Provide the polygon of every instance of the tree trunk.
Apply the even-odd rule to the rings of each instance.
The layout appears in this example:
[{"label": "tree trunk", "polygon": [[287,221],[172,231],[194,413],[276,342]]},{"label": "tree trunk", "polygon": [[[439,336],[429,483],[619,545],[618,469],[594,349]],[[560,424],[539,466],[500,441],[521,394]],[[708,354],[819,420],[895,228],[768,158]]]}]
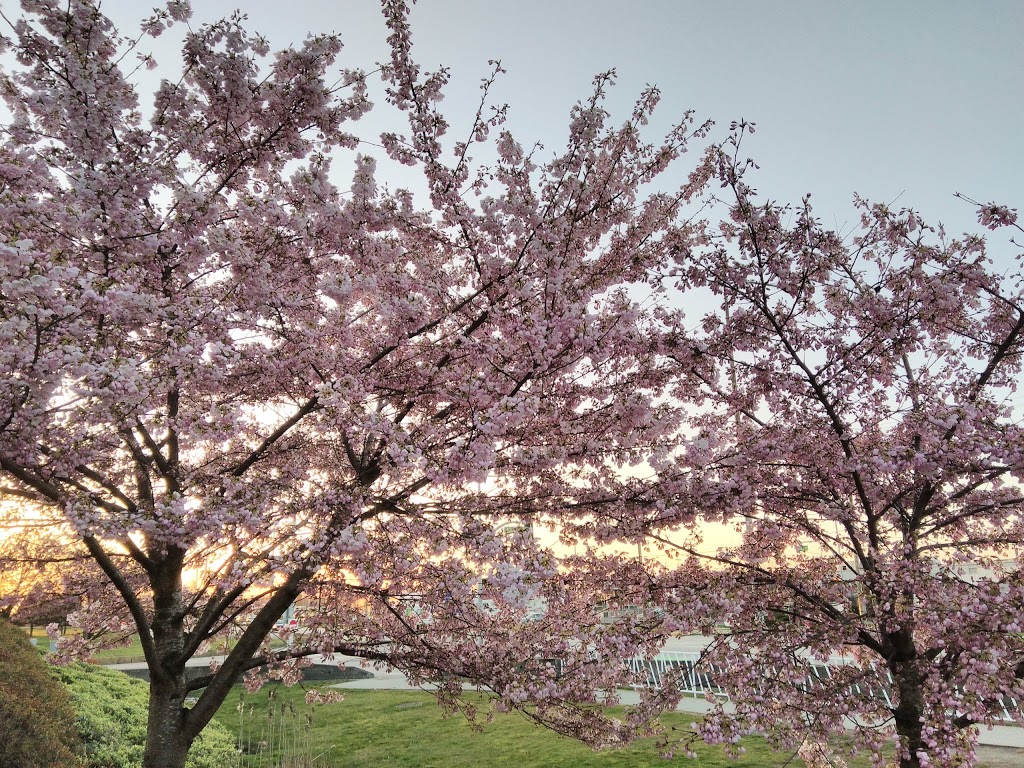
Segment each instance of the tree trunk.
[{"label": "tree trunk", "polygon": [[143,764],[143,768],[184,768],[186,759],[192,740],[186,736],[183,704],[185,696],[185,680],[183,672],[178,679],[172,679],[162,676],[151,676],[147,734]]},{"label": "tree trunk", "polygon": [[923,677],[914,662],[893,665],[891,669],[899,701],[898,705],[892,710],[901,748],[906,753],[900,756],[900,768],[921,768],[921,761],[918,754],[924,747],[922,739],[922,719],[924,712]]},{"label": "tree trunk", "polygon": [[300,585],[309,575],[304,571],[293,573],[258,612],[216,673],[211,676],[194,706],[187,711],[183,706],[190,689],[186,666],[190,652],[186,650],[187,633],[184,624],[185,612],[182,599],[180,558],[169,557],[150,570],[155,604],[151,626],[153,645],[151,658],[147,658],[150,674],[149,716],[143,768],[184,768],[188,751],[195,739],[217,711],[236,682],[253,663],[253,657],[277,620],[302,591]]},{"label": "tree trunk", "polygon": [[147,731],[143,768],[184,768],[186,757],[194,737],[187,727],[184,700],[188,692],[184,653],[186,631],[184,627],[185,612],[182,597],[182,567],[183,551],[171,547],[166,554],[153,568],[150,575],[154,599],[154,611],[151,627],[155,657],[147,659],[150,673],[150,686]]}]

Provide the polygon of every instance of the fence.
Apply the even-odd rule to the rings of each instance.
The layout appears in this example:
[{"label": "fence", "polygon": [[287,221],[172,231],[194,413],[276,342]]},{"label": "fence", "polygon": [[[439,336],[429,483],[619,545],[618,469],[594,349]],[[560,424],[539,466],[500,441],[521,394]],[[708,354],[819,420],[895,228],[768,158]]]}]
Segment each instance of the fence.
[{"label": "fence", "polygon": [[[683,693],[698,698],[703,698],[710,694],[722,701],[728,701],[729,695],[715,680],[716,675],[722,675],[722,667],[702,660],[700,654],[683,652],[665,652],[653,658],[632,658],[627,661],[627,668],[638,676],[639,682],[634,684],[634,688],[649,687],[659,687],[667,682],[674,682]],[[891,689],[893,681],[891,675],[887,671],[883,678],[889,683],[870,687],[865,683],[852,683],[849,687],[850,694],[882,699],[888,708],[893,708]],[[1020,723],[1024,716],[1020,701],[1010,696],[999,696],[995,719],[1009,723]],[[827,664],[810,664],[804,685],[806,689],[833,687],[828,683],[833,679],[832,666]]]}]

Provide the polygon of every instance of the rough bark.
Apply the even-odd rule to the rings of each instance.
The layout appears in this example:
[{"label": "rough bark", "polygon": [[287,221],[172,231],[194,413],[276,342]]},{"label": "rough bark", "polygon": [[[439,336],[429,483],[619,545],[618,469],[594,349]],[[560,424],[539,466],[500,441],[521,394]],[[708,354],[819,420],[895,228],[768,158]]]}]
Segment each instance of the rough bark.
[{"label": "rough bark", "polygon": [[921,768],[922,764],[918,754],[924,747],[922,736],[924,705],[923,677],[916,664],[912,661],[892,664],[891,668],[896,689],[899,699],[898,705],[892,710],[896,729],[903,753],[900,757],[900,768]]},{"label": "rough bark", "polygon": [[184,707],[185,698],[196,686],[190,686],[186,671],[186,663],[191,654],[187,652],[189,637],[184,625],[185,612],[182,594],[180,552],[172,551],[155,564],[150,574],[154,597],[154,616],[151,626],[153,641],[153,657],[147,659],[151,674],[146,747],[143,768],[183,768],[189,748],[245,671],[260,661],[255,657],[260,645],[272,629],[276,621],[301,592],[301,583],[308,574],[303,571],[292,574],[259,611],[215,674],[211,675],[196,704],[189,710]]},{"label": "rough bark", "polygon": [[185,711],[183,707],[185,693],[184,674],[178,680],[158,679],[155,675],[151,681],[146,744],[143,764],[143,768],[184,768],[187,755],[193,739],[189,737],[185,729]]},{"label": "rough bark", "polygon": [[194,737],[189,737],[186,727],[185,697],[188,691],[183,651],[185,646],[184,609],[182,590],[181,567],[183,552],[173,549],[155,562],[150,574],[154,600],[154,612],[150,627],[153,640],[153,658],[147,659],[150,670],[150,690],[146,744],[143,768],[183,768],[189,748]]}]

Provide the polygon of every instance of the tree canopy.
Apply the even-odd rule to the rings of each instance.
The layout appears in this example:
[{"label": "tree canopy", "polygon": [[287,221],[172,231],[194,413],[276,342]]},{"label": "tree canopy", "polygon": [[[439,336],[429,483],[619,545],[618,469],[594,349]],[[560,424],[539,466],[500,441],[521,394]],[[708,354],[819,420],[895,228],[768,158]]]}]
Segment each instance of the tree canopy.
[{"label": "tree canopy", "polygon": [[[0,146],[0,464],[4,496],[38,512],[47,544],[59,546],[80,632],[60,645],[65,658],[138,634],[152,676],[144,766],[177,766],[237,681],[256,687],[268,674],[292,682],[311,653],[347,653],[401,667],[455,708],[466,685],[491,689],[499,708],[511,708],[595,745],[621,743],[682,695],[675,680],[648,691],[622,722],[604,716],[620,685],[637,682],[625,659],[656,654],[672,632],[719,632],[707,651],[737,708],[715,710],[701,728],[706,740],[731,742],[746,730],[769,729],[782,743],[824,738],[860,717],[862,744],[876,749],[886,727],[898,737],[904,767],[959,765],[970,756],[971,724],[991,722],[1024,678],[1020,625],[1021,412],[1011,400],[1020,374],[1024,309],[1019,272],[994,270],[979,236],[953,240],[912,212],[861,202],[861,228],[837,233],[816,220],[808,200],[793,209],[758,200],[740,147],[748,122],[717,145],[689,112],[665,136],[648,137],[659,94],[650,87],[621,124],[605,108],[614,73],[597,76],[592,94],[571,109],[565,147],[552,153],[519,144],[489,93],[501,65],[483,83],[479,110],[461,120],[440,111],[448,75],[417,66],[405,2],[383,1],[392,57],[372,71],[341,68],[341,38],[318,34],[275,54],[240,14],[192,30],[187,2],[172,0],[128,36],[89,1],[23,0],[21,17],[10,20],[0,87],[7,108]],[[744,521],[736,546],[698,547],[690,537],[694,520]],[[181,34],[181,69],[164,67],[144,53],[148,37]],[[0,540],[0,567],[22,573],[39,541]],[[378,182],[378,167],[400,163],[417,172],[422,196]],[[185,664],[231,636],[230,651],[201,678],[185,676]],[[366,137],[360,118],[383,109],[405,127]],[[996,204],[979,207],[983,226],[1015,226],[1015,212]],[[306,601],[299,627],[276,627],[290,606]],[[647,543],[680,559],[632,556]]]},{"label": "tree canopy", "polygon": [[[951,238],[912,211],[859,201],[861,223],[852,232],[834,232],[816,220],[808,198],[793,209],[757,199],[739,149],[747,128],[741,125],[724,149],[719,177],[730,196],[730,220],[680,260],[678,280],[686,290],[709,290],[720,302],[717,310],[697,320],[675,313],[666,349],[679,368],[676,397],[693,405],[692,438],[661,466],[675,508],[741,522],[736,544],[709,551],[686,539],[672,514],[652,520],[653,535],[684,560],[661,584],[671,594],[690,596],[690,605],[661,602],[686,628],[727,625],[708,651],[737,707],[733,715],[720,710],[702,726],[706,737],[728,741],[734,734],[762,728],[792,747],[810,732],[822,740],[859,723],[861,743],[879,755],[886,736],[878,724],[891,723],[900,739],[901,766],[960,765],[976,734],[967,728],[1021,717],[1016,704],[1024,690],[1024,647],[1020,622],[1024,585],[1020,569],[1024,467],[1021,407],[1016,399],[1024,355],[1024,282],[1019,271],[995,269],[980,235]],[[992,228],[1016,225],[1013,210],[989,204],[979,208],[979,222]]]},{"label": "tree canopy", "polygon": [[[144,22],[139,36],[123,36],[94,2],[25,2],[5,41],[17,62],[1,75],[8,117],[0,147],[0,335],[0,462],[7,496],[40,506],[65,522],[51,533],[82,542],[92,565],[77,634],[62,645],[64,655],[137,632],[152,676],[146,766],[182,765],[187,750],[237,680],[269,662],[288,680],[304,653],[338,651],[399,664],[453,700],[464,683],[489,685],[503,703],[592,742],[607,741],[610,721],[575,705],[626,678],[620,660],[645,640],[632,624],[604,625],[592,608],[621,562],[584,556],[568,571],[536,537],[500,534],[501,522],[628,514],[637,504],[620,468],[639,463],[676,428],[677,411],[656,398],[667,376],[653,340],[654,317],[634,292],[669,263],[661,240],[708,177],[707,157],[684,188],[671,193],[644,191],[706,131],[688,115],[660,141],[651,144],[642,133],[659,96],[650,88],[623,124],[613,125],[603,105],[612,74],[597,77],[593,94],[572,110],[565,149],[543,160],[503,129],[504,108],[489,110],[487,91],[461,142],[448,140],[449,122],[439,109],[447,74],[422,72],[414,61],[405,3],[384,2],[392,55],[374,77],[386,106],[405,118],[408,130],[363,140],[355,126],[371,106],[368,73],[337,68],[340,38],[323,34],[271,55],[264,39],[247,31],[241,14],[194,30],[184,27],[189,7],[175,0]],[[182,66],[144,94],[145,69],[129,69],[147,39],[170,28],[183,31]],[[368,148],[375,142],[387,158],[419,169],[431,206],[418,209],[410,192],[380,186]],[[268,636],[288,607],[313,588],[327,599],[285,651],[268,652]],[[186,679],[185,662],[231,632],[236,642],[206,679]],[[525,626],[522,617],[536,604],[547,604],[546,620]],[[341,159],[356,170],[344,186],[331,166]],[[202,690],[194,707],[182,706],[190,690]],[[472,160],[476,150],[494,157],[487,166]],[[644,718],[611,734],[621,739]],[[544,659],[560,658],[559,676]]]}]

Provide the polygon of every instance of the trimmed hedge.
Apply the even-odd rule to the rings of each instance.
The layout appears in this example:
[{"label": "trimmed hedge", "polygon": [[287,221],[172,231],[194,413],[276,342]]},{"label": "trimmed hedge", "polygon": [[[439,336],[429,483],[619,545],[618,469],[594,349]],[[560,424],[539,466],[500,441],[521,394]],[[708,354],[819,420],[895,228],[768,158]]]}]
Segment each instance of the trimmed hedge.
[{"label": "trimmed hedge", "polygon": [[[121,672],[94,665],[76,664],[53,669],[53,674],[66,685],[77,713],[77,727],[84,741],[88,768],[136,768],[142,763],[145,742],[148,701],[148,685]],[[207,726],[194,743],[188,757],[187,768],[223,768],[236,762],[236,739],[221,725],[215,721]]]},{"label": "trimmed hedge", "polygon": [[81,744],[75,728],[76,717],[67,690],[49,674],[49,667],[40,654],[30,643],[24,631],[0,620],[0,768],[43,768],[80,766]]},{"label": "trimmed hedge", "polygon": [[[94,665],[80,663],[58,668],[48,665],[39,651],[31,645],[24,631],[0,619],[0,768],[136,768],[142,763],[146,732],[148,700],[148,685],[121,672]],[[237,756],[236,740],[224,726],[213,720],[193,743],[186,764],[187,768],[222,768],[235,764]]]}]

